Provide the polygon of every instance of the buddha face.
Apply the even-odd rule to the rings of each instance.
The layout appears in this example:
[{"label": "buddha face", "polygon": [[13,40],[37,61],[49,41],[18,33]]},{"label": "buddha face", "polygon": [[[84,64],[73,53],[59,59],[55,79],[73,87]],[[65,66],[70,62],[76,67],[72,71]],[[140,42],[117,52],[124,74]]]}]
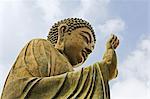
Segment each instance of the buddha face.
[{"label": "buddha face", "polygon": [[90,53],[91,53],[94,48],[94,38],[92,34],[91,30],[85,27],[83,28],[79,28],[74,30],[70,33],[65,33],[64,38],[64,53],[65,55],[68,59],[72,65],[73,67],[77,67],[78,65],[84,63],[82,62],[86,62],[85,61]]}]

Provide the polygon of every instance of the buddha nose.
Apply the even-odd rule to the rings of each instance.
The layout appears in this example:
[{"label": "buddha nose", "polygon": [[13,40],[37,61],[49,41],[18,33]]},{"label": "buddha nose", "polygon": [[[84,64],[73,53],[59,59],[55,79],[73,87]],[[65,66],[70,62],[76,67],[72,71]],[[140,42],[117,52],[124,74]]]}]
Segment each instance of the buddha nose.
[{"label": "buddha nose", "polygon": [[94,48],[94,44],[92,43],[88,45],[87,48],[91,50],[91,52]]}]

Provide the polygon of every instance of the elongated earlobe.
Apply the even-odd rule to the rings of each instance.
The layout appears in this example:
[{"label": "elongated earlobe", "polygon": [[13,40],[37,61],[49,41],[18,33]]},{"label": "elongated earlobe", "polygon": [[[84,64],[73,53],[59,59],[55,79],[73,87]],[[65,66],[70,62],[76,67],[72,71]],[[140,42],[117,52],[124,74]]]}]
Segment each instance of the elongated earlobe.
[{"label": "elongated earlobe", "polygon": [[55,48],[61,51],[65,50],[64,49],[64,35],[67,31],[68,30],[68,26],[65,24],[61,24],[58,28],[58,39],[56,45],[55,43]]}]

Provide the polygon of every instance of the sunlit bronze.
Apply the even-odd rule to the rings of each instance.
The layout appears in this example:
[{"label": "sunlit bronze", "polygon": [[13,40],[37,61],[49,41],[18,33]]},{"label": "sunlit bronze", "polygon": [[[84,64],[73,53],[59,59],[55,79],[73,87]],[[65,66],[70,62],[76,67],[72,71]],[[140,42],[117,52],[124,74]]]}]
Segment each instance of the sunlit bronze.
[{"label": "sunlit bronze", "polygon": [[48,39],[34,39],[27,43],[23,49],[22,49],[17,58],[9,73],[4,86],[1,98],[4,99],[110,99],[109,85],[108,81],[116,77],[118,73],[117,68],[117,59],[115,49],[118,47],[119,43],[117,36],[113,35],[109,39],[106,44],[106,50],[102,60],[94,64],[80,70],[76,71],[73,68],[79,66],[84,63],[88,56],[94,48],[96,39],[95,40],[95,35],[93,30],[91,26],[88,22],[81,19],[75,18],[70,18],[61,21],[55,24],[51,29],[48,36]]}]

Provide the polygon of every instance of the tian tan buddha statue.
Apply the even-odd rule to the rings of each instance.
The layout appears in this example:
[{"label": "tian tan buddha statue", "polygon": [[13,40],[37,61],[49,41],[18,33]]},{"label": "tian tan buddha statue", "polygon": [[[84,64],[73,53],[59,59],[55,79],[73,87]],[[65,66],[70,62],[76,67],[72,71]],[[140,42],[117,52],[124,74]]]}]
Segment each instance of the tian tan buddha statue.
[{"label": "tian tan buddha statue", "polygon": [[108,82],[117,76],[117,60],[115,50],[118,47],[119,43],[117,36],[113,35],[109,39],[106,44],[106,51],[104,55],[102,60],[90,66],[83,68],[80,70],[74,71],[74,67],[80,66],[83,62],[84,63],[88,56],[92,51],[94,47],[96,39],[95,36],[94,31],[91,26],[87,21],[77,18],[69,18],[60,21],[54,24],[50,30],[48,36],[47,40],[45,39],[34,39],[27,43],[18,56],[15,62],[10,71],[5,83],[2,94],[1,98],[4,99],[110,99],[110,95]]}]

